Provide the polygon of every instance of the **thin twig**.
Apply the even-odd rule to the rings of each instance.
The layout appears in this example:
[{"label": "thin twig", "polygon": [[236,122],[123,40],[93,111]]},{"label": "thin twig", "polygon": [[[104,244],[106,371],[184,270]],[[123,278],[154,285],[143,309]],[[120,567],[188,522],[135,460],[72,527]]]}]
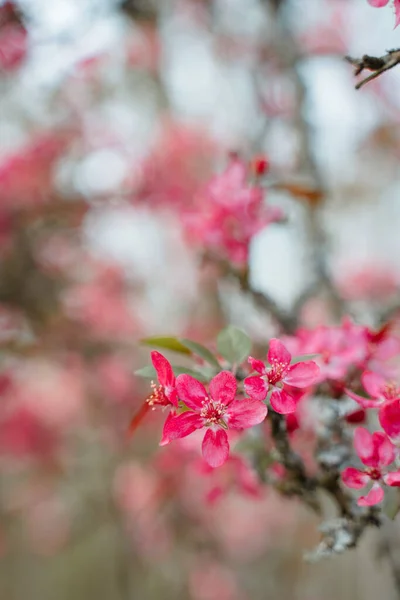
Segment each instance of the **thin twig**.
[{"label": "thin twig", "polygon": [[375,79],[387,71],[400,64],[400,49],[393,49],[395,50],[390,50],[384,55],[380,57],[376,57],[367,55],[363,55],[362,58],[353,58],[347,55],[344,59],[355,67],[354,74],[356,77],[364,70],[372,71],[372,74],[359,82],[354,88],[359,89],[365,84]]}]

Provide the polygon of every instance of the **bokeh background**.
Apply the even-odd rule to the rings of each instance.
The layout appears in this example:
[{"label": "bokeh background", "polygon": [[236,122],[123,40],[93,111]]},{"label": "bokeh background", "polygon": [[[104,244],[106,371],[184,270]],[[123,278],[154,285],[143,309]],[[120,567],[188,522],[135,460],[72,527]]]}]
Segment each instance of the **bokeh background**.
[{"label": "bokeh background", "polygon": [[[133,373],[149,362],[149,350],[138,342],[148,335],[173,334],[212,344],[217,332],[228,322],[242,327],[261,347],[273,333],[273,324],[232,281],[205,260],[182,226],[200,187],[236,153],[246,160],[265,154],[270,165],[265,184],[268,203],[285,211],[285,222],[268,226],[254,237],[250,251],[250,281],[289,311],[322,269],[347,303],[351,317],[373,326],[384,308],[396,299],[400,284],[400,72],[391,71],[358,92],[346,55],[381,54],[400,45],[390,8],[376,10],[361,0],[19,0],[16,13],[0,1],[0,141],[0,593],[3,600],[257,600],[346,600],[396,597],[388,562],[380,560],[380,534],[370,533],[357,550],[335,559],[309,566],[302,556],[318,542],[318,520],[294,500],[282,499],[250,478],[242,490],[228,467],[221,477],[227,493],[217,499],[213,473],[193,466],[199,440],[158,448],[163,415],[149,414],[130,440],[127,435],[128,424],[148,393],[148,384]],[[302,321],[310,326],[327,321],[332,296],[322,289],[304,305]],[[302,432],[297,445],[307,447],[307,434]]]}]

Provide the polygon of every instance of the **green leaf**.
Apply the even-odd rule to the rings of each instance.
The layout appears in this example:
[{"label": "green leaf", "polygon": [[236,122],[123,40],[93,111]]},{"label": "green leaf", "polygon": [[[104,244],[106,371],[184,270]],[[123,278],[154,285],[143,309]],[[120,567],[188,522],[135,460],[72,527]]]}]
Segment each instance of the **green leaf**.
[{"label": "green leaf", "polygon": [[156,371],[152,365],[148,365],[144,367],[135,371],[134,374],[137,376],[150,379],[157,379],[157,375]]},{"label": "green leaf", "polygon": [[190,355],[191,353],[190,349],[181,343],[180,340],[174,337],[164,336],[157,336],[153,337],[150,337],[140,340],[141,343],[148,346],[160,348],[164,349],[169,350],[183,354]]},{"label": "green leaf", "polygon": [[204,346],[198,343],[188,339],[184,338],[178,340],[194,354],[198,356],[211,365],[219,369],[220,369],[220,365],[214,354],[210,350]]},{"label": "green leaf", "polygon": [[219,333],[217,340],[217,348],[219,353],[231,364],[240,364],[248,357],[251,350],[252,344],[250,338],[241,330],[234,326],[230,325]]},{"label": "green leaf", "polygon": [[320,355],[318,354],[306,354],[304,355],[297,356],[293,358],[292,357],[291,363],[292,365],[301,362],[312,360]]}]

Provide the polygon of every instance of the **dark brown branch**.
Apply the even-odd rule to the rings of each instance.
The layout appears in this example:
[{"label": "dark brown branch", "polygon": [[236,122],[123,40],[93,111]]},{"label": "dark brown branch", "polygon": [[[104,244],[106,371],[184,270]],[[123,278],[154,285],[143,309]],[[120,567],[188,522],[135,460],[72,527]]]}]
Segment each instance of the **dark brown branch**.
[{"label": "dark brown branch", "polygon": [[379,57],[375,57],[367,55],[363,55],[362,58],[353,58],[347,55],[344,59],[355,67],[354,74],[356,77],[365,70],[372,71],[372,74],[359,82],[355,87],[356,89],[360,89],[362,86],[378,77],[390,69],[391,69],[400,63],[400,49],[393,50],[389,50],[384,56]]}]

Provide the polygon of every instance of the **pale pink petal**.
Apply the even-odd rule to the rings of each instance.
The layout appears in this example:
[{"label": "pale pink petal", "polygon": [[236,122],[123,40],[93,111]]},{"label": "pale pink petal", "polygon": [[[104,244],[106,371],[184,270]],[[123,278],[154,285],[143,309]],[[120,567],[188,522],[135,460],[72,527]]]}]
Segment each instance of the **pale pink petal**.
[{"label": "pale pink petal", "polygon": [[383,500],[384,496],[384,492],[379,484],[375,483],[371,489],[366,496],[363,496],[358,499],[357,504],[360,506],[371,506],[375,505],[379,503]]},{"label": "pale pink petal", "polygon": [[157,351],[151,351],[151,359],[154,367],[157,373],[159,383],[165,387],[170,387],[174,386],[175,379],[172,367],[170,363],[162,354]]},{"label": "pale pink petal", "polygon": [[237,384],[235,376],[229,371],[223,371],[218,374],[210,381],[209,388],[211,396],[214,400],[223,404],[227,405],[233,401],[235,397],[237,388]]},{"label": "pale pink petal", "polygon": [[382,398],[382,392],[385,386],[386,382],[385,378],[375,373],[367,371],[362,374],[361,379],[364,388],[369,395],[373,398]]},{"label": "pale pink petal", "polygon": [[203,427],[204,422],[202,417],[197,412],[187,411],[179,415],[169,415],[164,425],[162,439],[159,445],[165,445],[174,440],[188,436],[196,430]]},{"label": "pale pink petal", "polygon": [[203,384],[188,374],[180,374],[176,379],[176,388],[180,399],[190,408],[194,410],[201,410],[204,400],[209,397]]},{"label": "pale pink petal", "polygon": [[248,361],[250,364],[253,370],[261,374],[265,374],[266,372],[266,368],[264,364],[261,360],[256,359],[252,357],[249,357]]},{"label": "pale pink petal", "polygon": [[362,427],[355,428],[354,437],[354,446],[358,455],[363,463],[369,466],[378,466],[378,458],[375,454],[374,449],[373,439],[371,434],[366,428]]},{"label": "pale pink petal", "polygon": [[244,387],[247,394],[252,398],[259,401],[263,401],[266,397],[269,389],[269,384],[260,377],[256,376],[247,377],[244,381]]},{"label": "pale pink petal", "polygon": [[385,433],[381,432],[375,432],[373,435],[373,441],[376,452],[378,456],[379,465],[386,466],[392,463],[395,457],[395,451],[394,447],[392,443]]},{"label": "pale pink petal", "polygon": [[386,484],[390,486],[394,486],[399,487],[400,485],[400,471],[395,471],[397,472],[392,472],[385,475],[383,479]]},{"label": "pale pink petal", "polygon": [[341,477],[343,482],[347,487],[355,489],[361,489],[367,484],[369,480],[369,476],[363,472],[356,469],[352,467],[348,467],[341,473]]},{"label": "pale pink petal", "polygon": [[288,370],[283,379],[283,381],[289,385],[300,388],[307,387],[314,384],[317,380],[320,372],[318,365],[313,361],[305,361],[290,366]]},{"label": "pale pink petal", "polygon": [[265,404],[257,400],[251,399],[245,399],[243,400],[239,400],[232,402],[225,413],[224,418],[229,426],[230,428],[241,429],[252,427],[262,422],[265,418],[268,412]]},{"label": "pale pink petal", "polygon": [[382,402],[383,401],[377,400],[372,400],[361,396],[350,390],[346,388],[345,391],[348,396],[354,400],[364,408],[375,408],[381,406]]},{"label": "pale pink petal", "polygon": [[388,4],[389,0],[368,0],[368,3],[372,6],[378,8],[386,6]]},{"label": "pale pink petal", "polygon": [[282,390],[272,392],[270,400],[271,405],[275,412],[282,414],[287,414],[295,412],[296,408],[296,404],[295,399],[283,390]]},{"label": "pale pink petal", "polygon": [[290,363],[291,359],[291,355],[281,341],[273,337],[270,341],[269,349],[267,357],[269,362],[273,367],[279,365],[279,367],[284,368],[288,367]]},{"label": "pale pink petal", "polygon": [[212,467],[215,468],[223,465],[229,457],[229,441],[226,432],[220,428],[214,431],[213,429],[209,428],[204,437],[202,445],[202,452],[204,460]]},{"label": "pale pink petal", "polygon": [[382,427],[388,436],[393,439],[398,440],[400,439],[400,400],[396,398],[396,400],[386,403],[380,408],[379,413],[379,420]]}]

